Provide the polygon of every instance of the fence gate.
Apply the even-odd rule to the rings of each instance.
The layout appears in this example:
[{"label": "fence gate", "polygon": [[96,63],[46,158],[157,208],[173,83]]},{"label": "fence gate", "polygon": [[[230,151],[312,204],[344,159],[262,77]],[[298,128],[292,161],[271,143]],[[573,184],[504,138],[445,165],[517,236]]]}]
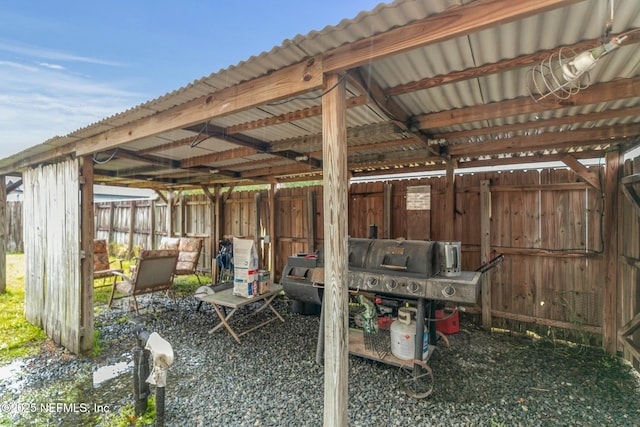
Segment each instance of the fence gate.
[{"label": "fence gate", "polygon": [[69,160],[51,165],[43,166],[25,171],[23,175],[24,189],[24,199],[25,281],[25,315],[28,321],[41,328],[57,343],[76,353],[80,352],[81,326],[81,306],[80,233],[79,161]]}]

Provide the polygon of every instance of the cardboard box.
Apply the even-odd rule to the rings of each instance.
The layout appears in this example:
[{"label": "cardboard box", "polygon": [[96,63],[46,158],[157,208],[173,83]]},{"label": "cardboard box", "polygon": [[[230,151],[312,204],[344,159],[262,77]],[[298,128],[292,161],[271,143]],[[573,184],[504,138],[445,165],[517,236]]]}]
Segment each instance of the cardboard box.
[{"label": "cardboard box", "polygon": [[261,295],[270,292],[271,286],[270,272],[266,270],[259,270],[258,277],[258,293]]},{"label": "cardboard box", "polygon": [[258,260],[257,251],[253,240],[234,237],[233,241],[234,247],[234,283],[233,294],[241,297],[250,298],[259,294],[258,277]]}]

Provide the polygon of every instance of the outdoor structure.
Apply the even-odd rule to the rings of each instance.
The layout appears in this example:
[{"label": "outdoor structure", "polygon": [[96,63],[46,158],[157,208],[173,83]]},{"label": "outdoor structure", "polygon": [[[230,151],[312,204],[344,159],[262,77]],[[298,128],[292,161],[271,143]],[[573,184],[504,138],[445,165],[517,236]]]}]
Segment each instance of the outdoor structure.
[{"label": "outdoor structure", "polygon": [[[621,351],[628,360],[640,360],[640,288],[637,281],[640,256],[637,205],[638,160],[623,166],[623,155],[640,144],[640,1],[616,1],[613,12],[602,0],[400,0],[305,36],[297,36],[270,51],[199,80],[166,95],[62,137],[56,138],[0,161],[0,176],[21,174],[25,188],[25,231],[31,230],[25,245],[28,318],[75,352],[90,347],[93,335],[91,254],[94,235],[93,183],[155,189],[168,207],[174,207],[182,189],[202,189],[210,202],[210,254],[222,233],[221,214],[236,185],[266,183],[272,187],[254,203],[268,203],[266,233],[256,229],[253,237],[277,244],[275,195],[280,182],[322,179],[321,226],[325,251],[325,425],[347,424],[347,255],[349,178],[411,172],[442,171],[445,177],[436,212],[410,212],[412,225],[438,219],[440,240],[455,240],[462,236],[461,227],[478,228],[480,261],[486,261],[495,249],[523,259],[524,283],[561,283],[570,293],[574,283],[597,272],[602,280],[589,282],[592,291],[601,293],[601,332],[603,346],[610,352]],[[465,169],[553,161],[563,162],[572,172],[560,182],[553,173],[525,174],[522,182],[501,187],[508,178],[493,176],[474,183],[480,224],[463,224],[459,204],[469,193],[458,193]],[[492,291],[511,286],[508,276],[495,285],[489,276],[482,289],[482,322],[489,326],[494,313]],[[571,210],[540,209],[544,199],[547,206],[570,204],[581,208],[582,218],[571,222],[574,229],[547,227],[558,216],[572,216]],[[33,294],[41,291],[43,281],[65,307],[62,319]],[[543,299],[515,287],[513,291],[529,310]],[[569,203],[545,192],[578,189],[581,193]],[[555,243],[570,233],[572,246],[545,247],[545,238],[553,234]],[[166,211],[167,234],[173,236],[173,208]],[[0,178],[0,221],[3,225],[5,190]],[[507,220],[510,224],[499,237],[490,230]],[[384,206],[391,211],[392,193],[384,193]],[[554,269],[574,261],[569,270],[557,275]],[[559,262],[524,257],[534,253]],[[587,159],[596,159],[597,168],[584,166]],[[603,225],[594,232],[589,228],[594,221]],[[491,209],[500,197],[502,210]],[[272,249],[269,264],[276,266]],[[57,234],[65,226],[70,234]]]}]

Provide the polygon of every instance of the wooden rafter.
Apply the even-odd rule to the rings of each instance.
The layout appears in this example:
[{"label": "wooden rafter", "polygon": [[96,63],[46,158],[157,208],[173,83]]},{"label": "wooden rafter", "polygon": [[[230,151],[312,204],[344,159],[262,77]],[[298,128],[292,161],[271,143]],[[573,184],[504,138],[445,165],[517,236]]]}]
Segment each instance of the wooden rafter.
[{"label": "wooden rafter", "polygon": [[587,183],[592,187],[597,190],[601,192],[602,191],[601,182],[599,174],[594,172],[590,170],[579,162],[573,155],[567,153],[562,159],[563,162],[577,174]]},{"label": "wooden rafter", "polygon": [[[500,61],[449,73],[445,75],[427,78],[418,81],[396,86],[388,89],[384,91],[385,95],[390,96],[396,96],[416,91],[429,89],[443,85],[465,81],[474,78],[484,77],[489,75],[530,66],[535,65],[544,60],[548,60],[550,55],[557,52],[559,47],[551,49],[543,50],[531,54],[519,56],[515,58],[505,59]],[[602,40],[598,39],[579,42],[565,47],[577,52],[593,48],[602,44]],[[640,33],[634,33],[623,43],[626,45],[640,42]],[[611,35],[612,38],[618,35]]]},{"label": "wooden rafter", "polygon": [[388,120],[390,120],[401,129],[410,133],[416,141],[423,144],[430,151],[437,156],[441,153],[430,145],[427,137],[421,133],[419,129],[412,129],[410,123],[412,119],[393,98],[386,96],[380,86],[370,74],[363,67],[350,71],[347,75],[349,82],[358,88],[360,92],[368,96],[382,112],[386,115]]},{"label": "wooden rafter", "polygon": [[571,99],[563,102],[554,102],[538,103],[528,96],[510,100],[422,115],[417,117],[420,127],[424,129],[431,129],[484,120],[488,120],[526,114],[539,113],[545,111],[592,104],[640,96],[640,77],[623,79],[591,86],[588,90],[575,94]]},{"label": "wooden rafter", "polygon": [[147,117],[104,132],[96,136],[87,138],[76,143],[76,154],[81,155],[112,149],[128,142],[157,134],[163,132],[187,127],[203,123],[213,118],[239,112],[266,103],[286,99],[319,88],[322,83],[322,63],[320,59],[313,58],[275,71],[263,76],[216,92],[168,109]]},{"label": "wooden rafter", "polygon": [[463,36],[550,10],[557,7],[568,6],[582,0],[478,0],[462,6],[452,8],[444,12],[426,18],[393,30],[334,49],[323,56],[323,68],[324,72],[344,71],[397,54],[417,48]]},{"label": "wooden rafter", "polygon": [[577,123],[596,122],[602,120],[636,116],[640,115],[640,107],[627,108],[575,115],[545,120],[530,121],[522,123],[502,125],[494,128],[482,128],[464,131],[435,134],[433,138],[446,140],[472,138],[480,136],[506,134],[513,132],[528,130],[532,131],[543,128],[558,127],[565,125],[571,125]]},{"label": "wooden rafter", "polygon": [[537,135],[524,135],[511,138],[466,144],[457,144],[450,147],[449,154],[457,156],[477,156],[534,151],[568,148],[575,145],[584,146],[614,143],[611,139],[632,137],[640,133],[640,124],[615,126],[562,132],[549,132]]}]

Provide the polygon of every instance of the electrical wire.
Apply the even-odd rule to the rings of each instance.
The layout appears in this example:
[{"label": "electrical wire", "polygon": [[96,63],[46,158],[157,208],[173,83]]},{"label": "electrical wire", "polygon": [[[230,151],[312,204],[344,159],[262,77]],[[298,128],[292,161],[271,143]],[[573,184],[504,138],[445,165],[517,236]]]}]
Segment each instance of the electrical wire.
[{"label": "electrical wire", "polygon": [[112,154],[105,160],[98,160],[97,157],[97,153],[93,155],[92,154],[92,159],[95,164],[105,164],[111,161],[115,156],[118,150],[118,148],[115,148]]},{"label": "electrical wire", "polygon": [[[191,149],[196,147],[204,141],[212,137],[212,136],[208,134],[208,127],[209,121],[206,121],[203,127],[193,139],[190,145]],[[198,139],[204,132],[207,137],[199,141],[198,140]]]},{"label": "electrical wire", "polygon": [[286,99],[278,102],[269,103],[265,105],[272,106],[277,106],[281,105],[298,100],[314,100],[319,99],[323,97],[332,91],[342,83],[346,79],[346,74],[343,74],[337,82],[331,87],[319,95],[311,97],[300,96]]}]

